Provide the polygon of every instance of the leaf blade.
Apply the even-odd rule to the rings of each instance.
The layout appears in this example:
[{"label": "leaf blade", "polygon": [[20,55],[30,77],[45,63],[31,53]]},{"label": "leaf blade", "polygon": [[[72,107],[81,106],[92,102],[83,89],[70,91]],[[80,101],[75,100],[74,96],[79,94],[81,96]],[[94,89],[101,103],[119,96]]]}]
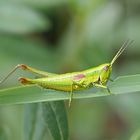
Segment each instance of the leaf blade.
[{"label": "leaf blade", "polygon": [[42,103],[42,108],[43,112],[42,112],[44,120],[44,121],[47,125],[52,136],[54,140],[68,140],[68,124],[66,112],[64,102],[62,101],[55,101],[51,102],[48,102]]},{"label": "leaf blade", "polygon": [[61,137],[63,140],[67,140],[68,138],[68,122],[67,124],[68,120],[67,122],[67,116],[65,106],[63,101],[54,101],[52,102],[51,103],[52,107],[54,112],[55,112],[56,117],[60,132],[61,136]]},{"label": "leaf blade", "polygon": [[[38,102],[51,101],[64,100],[69,99],[69,93],[67,92],[56,91],[54,90],[42,89],[36,86],[20,86],[18,87],[11,88],[7,89],[4,89],[0,90],[0,105],[5,104],[18,104],[29,103]],[[118,94],[123,94],[132,92],[136,92],[140,91],[140,74],[137,75],[125,76],[118,77],[113,83],[109,85],[111,92],[117,95]],[[98,89],[92,88],[93,89],[75,92],[73,97],[74,99],[87,98],[98,97],[102,96],[106,96],[110,95],[106,90],[102,90]]]},{"label": "leaf blade", "polygon": [[16,4],[18,5],[11,3],[1,2],[0,5],[0,31],[6,33],[16,33],[20,34],[31,33],[35,31],[42,31],[42,30],[50,27],[50,23],[48,19],[46,19],[39,13],[38,12],[27,7],[22,5],[23,6]]},{"label": "leaf blade", "polygon": [[28,140],[33,140],[34,133],[36,125],[37,118],[38,104],[26,104],[25,107],[25,111],[24,126],[24,132],[25,136],[24,134],[25,138],[23,139]]}]

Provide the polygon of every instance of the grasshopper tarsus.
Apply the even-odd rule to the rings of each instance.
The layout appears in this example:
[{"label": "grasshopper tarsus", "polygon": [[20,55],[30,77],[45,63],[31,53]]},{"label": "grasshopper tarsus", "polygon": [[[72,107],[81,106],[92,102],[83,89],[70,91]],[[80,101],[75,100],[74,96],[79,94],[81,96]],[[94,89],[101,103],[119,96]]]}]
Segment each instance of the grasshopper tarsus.
[{"label": "grasshopper tarsus", "polygon": [[73,95],[73,91],[71,94],[70,92],[69,103],[69,108],[71,105]]},{"label": "grasshopper tarsus", "polygon": [[19,82],[25,85],[30,83],[28,81],[26,78],[21,77],[21,78],[18,79]]},{"label": "grasshopper tarsus", "polygon": [[109,81],[114,82],[114,80],[110,78],[109,77]]},{"label": "grasshopper tarsus", "polygon": [[109,87],[108,86],[107,89],[107,90],[110,95],[114,94],[110,91]]}]

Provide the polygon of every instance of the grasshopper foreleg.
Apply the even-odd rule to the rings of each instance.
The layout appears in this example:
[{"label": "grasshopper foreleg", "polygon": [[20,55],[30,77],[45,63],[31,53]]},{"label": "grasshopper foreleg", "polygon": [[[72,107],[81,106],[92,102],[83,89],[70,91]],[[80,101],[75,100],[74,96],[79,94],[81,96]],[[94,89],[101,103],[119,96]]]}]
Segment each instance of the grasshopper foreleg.
[{"label": "grasshopper foreleg", "polygon": [[93,83],[92,82],[93,86],[94,86],[102,88],[107,89],[108,93],[111,94],[112,94],[110,90],[107,86],[101,84]]}]

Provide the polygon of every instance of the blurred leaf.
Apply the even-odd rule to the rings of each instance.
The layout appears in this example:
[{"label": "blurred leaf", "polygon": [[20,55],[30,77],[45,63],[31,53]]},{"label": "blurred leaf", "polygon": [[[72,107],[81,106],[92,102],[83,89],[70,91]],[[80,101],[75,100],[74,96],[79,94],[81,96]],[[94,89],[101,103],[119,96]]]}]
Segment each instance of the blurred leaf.
[{"label": "blurred leaf", "polygon": [[48,7],[46,8],[50,7],[60,5],[67,3],[67,0],[2,0],[8,2],[10,2],[8,1],[22,4],[25,4],[31,6],[43,8],[44,6],[44,8]]},{"label": "blurred leaf", "polygon": [[67,117],[66,115],[64,103],[61,101],[57,101],[53,102],[47,102],[42,104],[43,108],[43,114],[44,120],[49,129],[52,136],[54,140],[67,140],[68,138],[68,130]]},{"label": "blurred leaf", "polygon": [[121,14],[121,10],[122,10],[118,3],[117,3],[113,1],[112,2],[106,3],[104,7],[99,7],[96,12],[94,11],[92,11],[91,15],[90,13],[87,19],[84,33],[85,33],[85,37],[87,40],[89,44],[97,43],[101,45],[99,46],[102,46],[102,49],[108,49],[109,47],[113,47],[113,46],[109,44],[114,40],[115,36],[114,34],[117,24],[117,23],[119,19]]},{"label": "blurred leaf", "polygon": [[0,3],[0,30],[1,32],[12,33],[20,33],[18,34],[28,33],[36,31],[40,31],[44,29],[49,28],[50,24],[48,20],[39,13],[38,13],[34,10],[30,8],[24,6],[18,5],[11,3]]},{"label": "blurred leaf", "polygon": [[25,136],[25,140],[33,140],[33,137],[36,125],[37,118],[38,104],[29,104],[25,106],[25,117],[24,121],[25,119],[24,124],[25,135],[23,136]]},{"label": "blurred leaf", "polygon": [[[0,90],[0,104],[16,104],[27,103],[38,102],[49,101],[53,101],[60,100],[69,99],[69,92],[64,92],[46,89],[40,89],[39,87],[35,86],[18,86],[20,87],[15,87],[7,89],[4,89]],[[110,89],[113,94],[121,94],[127,93],[136,92],[140,91],[140,75],[134,75],[130,76],[125,76],[119,77],[111,84],[109,86]],[[90,89],[81,91],[73,92],[75,93],[73,97],[73,98],[77,99],[82,98],[87,98],[104,96],[111,95],[104,89],[100,89],[102,90],[95,93],[95,88]]]},{"label": "blurred leaf", "polygon": [[[37,104],[27,104],[25,107],[25,112],[24,131],[25,129],[24,133],[25,131],[24,135],[25,133],[24,138],[26,140],[42,140],[43,136],[44,138],[44,132],[45,130],[46,132],[46,127],[44,124],[42,117],[42,109],[41,105],[36,103]],[[45,134],[48,134],[46,133],[45,131]]]},{"label": "blurred leaf", "polygon": [[140,129],[138,129],[138,131],[137,129],[135,133],[134,131],[134,133],[131,137],[130,140],[139,140],[140,138]]},{"label": "blurred leaf", "polygon": [[[6,36],[2,35],[4,36],[0,36],[0,54],[3,59],[5,59],[5,63],[7,59],[8,63],[11,59],[12,63],[19,63],[19,61],[23,63],[23,61],[25,61],[30,63],[37,64],[34,62],[38,62],[40,65],[44,65],[48,59],[50,59],[52,54],[47,47],[45,49],[45,43],[42,42],[38,40],[34,41],[36,40],[29,39],[22,37],[16,37],[16,38],[12,36]],[[4,61],[0,60],[0,64],[1,63]],[[42,62],[43,60],[47,60],[43,63]],[[18,61],[17,59],[18,57]]]},{"label": "blurred leaf", "polygon": [[6,133],[4,129],[5,128],[0,128],[0,140],[8,140]]},{"label": "blurred leaf", "polygon": [[140,25],[139,27],[140,22],[139,15],[137,18],[137,16],[135,17],[130,17],[124,21],[120,27],[116,32],[116,38],[124,38],[124,36],[127,40],[129,38],[133,40],[134,40],[134,42],[132,46],[131,48],[130,46],[131,53],[138,53],[139,51],[139,46],[140,42],[139,38],[140,34],[139,29],[140,31]]},{"label": "blurred leaf", "polygon": [[[1,73],[1,77],[5,75],[8,71],[8,70],[12,68],[18,64],[23,63],[28,65],[33,66],[40,69],[44,69],[44,70],[56,72],[58,67],[60,67],[59,62],[57,62],[62,60],[57,59],[55,53],[48,48],[49,45],[42,42],[38,40],[35,41],[31,39],[29,39],[22,37],[17,37],[15,38],[11,36],[7,36],[1,35],[0,38],[0,54],[1,58],[0,60],[1,70],[0,68]],[[55,70],[55,71],[52,70],[56,69]],[[53,63],[50,63],[51,62]],[[5,72],[2,72],[3,71]]]},{"label": "blurred leaf", "polygon": [[[25,119],[24,123],[25,129],[25,140],[39,140],[45,137],[45,135],[47,132],[47,128],[48,128],[55,140],[56,139],[60,139],[67,140],[68,138],[68,130],[67,117],[66,115],[64,103],[61,101],[56,101],[58,102],[44,103],[42,105],[38,104],[30,104],[26,105],[25,112]],[[43,119],[42,117],[43,114]],[[44,122],[45,120],[45,124]]]}]

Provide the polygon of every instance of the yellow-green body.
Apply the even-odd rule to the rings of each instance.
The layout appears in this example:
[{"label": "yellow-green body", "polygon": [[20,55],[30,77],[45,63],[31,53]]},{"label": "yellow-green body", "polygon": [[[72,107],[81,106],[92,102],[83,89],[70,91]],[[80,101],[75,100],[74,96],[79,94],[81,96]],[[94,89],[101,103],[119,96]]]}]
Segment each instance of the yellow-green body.
[{"label": "yellow-green body", "polygon": [[24,84],[36,84],[44,88],[59,90],[64,91],[68,91],[81,90],[87,88],[93,87],[95,82],[95,84],[98,84],[105,85],[110,76],[111,68],[109,63],[105,64],[103,64],[97,67],[92,68],[84,71],[78,72],[69,73],[58,75],[54,75],[48,77],[35,79],[21,79],[24,81],[20,81]]}]

